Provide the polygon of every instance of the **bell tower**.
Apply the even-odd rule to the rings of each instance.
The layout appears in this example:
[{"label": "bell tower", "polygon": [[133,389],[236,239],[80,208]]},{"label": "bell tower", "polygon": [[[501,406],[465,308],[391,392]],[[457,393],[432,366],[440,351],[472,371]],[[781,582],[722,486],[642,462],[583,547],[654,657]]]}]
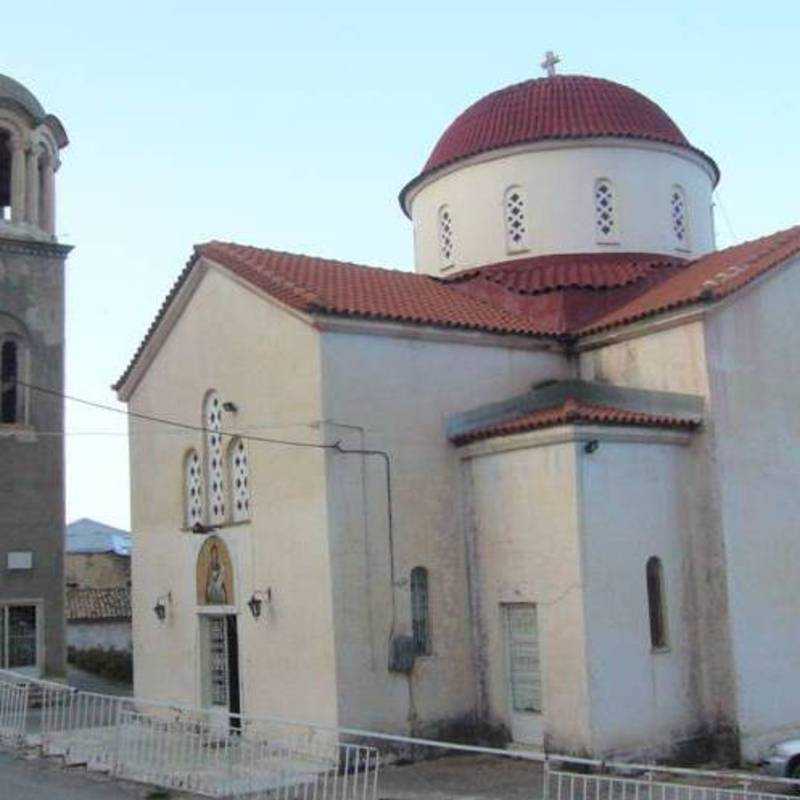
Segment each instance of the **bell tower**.
[{"label": "bell tower", "polygon": [[69,142],[60,120],[45,111],[33,94],[14,79],[0,74],[0,461],[7,466],[0,471],[0,629],[20,637],[15,649],[0,647],[0,666],[34,675],[62,675],[64,670],[64,581],[63,576],[64,504],[63,408],[64,336],[64,277],[66,257],[71,248],[56,241],[56,175],[60,162],[59,153]]}]

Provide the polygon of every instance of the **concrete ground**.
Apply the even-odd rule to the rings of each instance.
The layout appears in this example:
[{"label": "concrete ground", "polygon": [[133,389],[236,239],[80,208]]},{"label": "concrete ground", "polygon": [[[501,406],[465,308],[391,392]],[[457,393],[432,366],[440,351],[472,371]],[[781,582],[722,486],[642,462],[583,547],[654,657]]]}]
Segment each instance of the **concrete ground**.
[{"label": "concrete ground", "polygon": [[486,755],[448,757],[402,766],[383,766],[379,775],[379,800],[447,800],[454,797],[463,800],[538,800],[543,797],[543,772],[540,763],[503,757],[495,757]]}]

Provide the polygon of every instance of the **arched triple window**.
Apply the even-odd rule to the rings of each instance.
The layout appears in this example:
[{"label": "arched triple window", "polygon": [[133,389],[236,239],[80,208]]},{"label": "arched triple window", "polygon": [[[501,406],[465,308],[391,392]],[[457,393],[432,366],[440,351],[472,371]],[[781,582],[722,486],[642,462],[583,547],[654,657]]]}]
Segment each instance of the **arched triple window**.
[{"label": "arched triple window", "polygon": [[249,466],[247,450],[244,442],[241,438],[237,437],[231,441],[228,451],[229,478],[232,497],[232,517],[234,522],[246,521],[250,519],[250,485]]},{"label": "arched triple window", "polygon": [[690,249],[689,237],[688,214],[685,191],[680,185],[673,185],[670,195],[670,209],[672,234],[675,247],[682,249]]},{"label": "arched triple window", "polygon": [[524,189],[520,186],[511,186],[506,191],[504,197],[504,214],[506,243],[507,253],[523,252],[528,249],[527,201]]},{"label": "arched triple window", "polygon": [[616,241],[618,236],[618,218],[614,185],[608,178],[602,178],[595,181],[594,192],[595,226],[595,234],[597,242],[606,242],[610,243]]},{"label": "arched triple window", "polygon": [[668,644],[664,578],[661,560],[654,556],[647,561],[646,568],[646,582],[649,616],[651,645],[654,650],[667,648]]},{"label": "arched triple window", "polygon": [[448,205],[443,205],[439,208],[438,215],[438,237],[441,261],[446,266],[452,266],[454,259],[454,233],[452,213]]},{"label": "arched triple window", "polygon": [[25,422],[25,390],[19,383],[23,376],[23,368],[24,348],[22,340],[15,335],[0,336],[0,424],[17,424]]},{"label": "arched triple window", "polygon": [[219,395],[216,391],[210,391],[206,397],[204,405],[204,427],[206,431],[206,476],[208,512],[208,521],[211,525],[224,523],[226,517],[226,496],[221,428],[222,412],[222,404]]},{"label": "arched triple window", "polygon": [[418,566],[412,569],[410,576],[410,588],[412,635],[415,651],[419,655],[429,654],[431,650],[431,638],[429,608],[428,572],[424,567]]},{"label": "arched triple window", "polygon": [[184,460],[184,516],[185,526],[190,529],[196,525],[203,523],[204,513],[203,494],[203,476],[202,461],[197,451],[193,447],[187,453]]}]

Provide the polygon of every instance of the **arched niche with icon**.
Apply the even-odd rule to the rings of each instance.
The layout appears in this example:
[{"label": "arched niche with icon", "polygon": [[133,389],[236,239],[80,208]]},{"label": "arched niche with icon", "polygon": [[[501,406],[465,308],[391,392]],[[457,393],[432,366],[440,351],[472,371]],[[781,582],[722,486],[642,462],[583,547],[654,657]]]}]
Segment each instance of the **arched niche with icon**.
[{"label": "arched niche with icon", "polygon": [[228,549],[224,542],[218,536],[209,536],[203,544],[198,555],[196,571],[197,605],[228,606],[235,605],[234,578],[232,563]]}]

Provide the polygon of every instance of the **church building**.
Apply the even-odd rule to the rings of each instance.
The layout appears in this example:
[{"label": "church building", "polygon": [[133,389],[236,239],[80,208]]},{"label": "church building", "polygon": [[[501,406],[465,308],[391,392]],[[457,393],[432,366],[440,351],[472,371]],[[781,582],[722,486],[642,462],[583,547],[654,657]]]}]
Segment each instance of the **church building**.
[{"label": "church building", "polygon": [[666,755],[709,746],[750,757],[800,724],[800,538],[799,361],[800,227],[717,251],[712,200],[720,169],[659,106],[632,88],[594,77],[556,74],[548,57],[547,75],[490,93],[456,117],[398,199],[414,230],[414,271],[398,271],[219,241],[198,243],[115,389],[130,411],[135,694],[252,715],[268,714],[389,732],[449,736],[476,721],[504,731],[514,743],[569,753]]}]

